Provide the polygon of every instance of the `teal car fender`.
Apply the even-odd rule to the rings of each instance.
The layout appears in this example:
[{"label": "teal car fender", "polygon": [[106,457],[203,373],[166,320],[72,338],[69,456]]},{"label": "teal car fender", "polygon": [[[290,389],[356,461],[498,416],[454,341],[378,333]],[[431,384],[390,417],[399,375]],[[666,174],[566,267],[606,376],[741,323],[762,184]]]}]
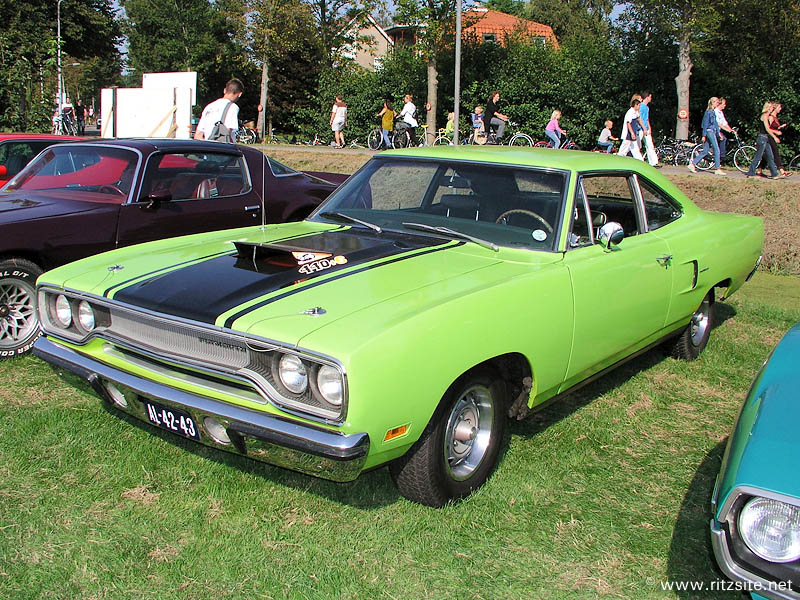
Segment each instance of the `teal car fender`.
[{"label": "teal car fender", "polygon": [[742,534],[740,518],[749,503],[762,498],[773,502],[786,513],[771,535],[777,539],[785,534],[783,527],[794,527],[796,532],[800,531],[800,467],[797,460],[798,449],[797,432],[800,428],[800,408],[798,402],[800,351],[800,323],[789,331],[765,362],[748,393],[728,442],[712,498],[713,517],[711,522],[712,540],[717,560],[722,570],[733,579],[751,584],[750,590],[770,598],[800,598],[800,591],[786,582],[800,583],[800,540],[795,542],[793,554],[778,558],[768,555],[771,550],[758,547]]}]

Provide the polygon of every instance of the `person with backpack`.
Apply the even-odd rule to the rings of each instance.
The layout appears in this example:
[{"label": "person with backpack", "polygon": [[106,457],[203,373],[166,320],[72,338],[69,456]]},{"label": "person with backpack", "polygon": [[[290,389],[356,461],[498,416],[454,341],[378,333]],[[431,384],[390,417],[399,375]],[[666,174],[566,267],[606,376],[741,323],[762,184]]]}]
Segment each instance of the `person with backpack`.
[{"label": "person with backpack", "polygon": [[203,110],[197,126],[194,138],[231,143],[235,143],[235,133],[239,126],[238,116],[240,107],[236,104],[243,92],[243,83],[238,79],[234,78],[227,82],[222,97],[208,104]]}]

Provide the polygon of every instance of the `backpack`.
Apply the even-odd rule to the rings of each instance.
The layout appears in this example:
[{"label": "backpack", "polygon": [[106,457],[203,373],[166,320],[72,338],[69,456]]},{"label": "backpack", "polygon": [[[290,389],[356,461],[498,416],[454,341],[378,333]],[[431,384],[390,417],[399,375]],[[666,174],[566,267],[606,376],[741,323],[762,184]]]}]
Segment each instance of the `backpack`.
[{"label": "backpack", "polygon": [[233,143],[232,131],[224,124],[225,119],[232,102],[229,102],[222,114],[220,121],[216,122],[206,139],[211,141],[215,141]]}]

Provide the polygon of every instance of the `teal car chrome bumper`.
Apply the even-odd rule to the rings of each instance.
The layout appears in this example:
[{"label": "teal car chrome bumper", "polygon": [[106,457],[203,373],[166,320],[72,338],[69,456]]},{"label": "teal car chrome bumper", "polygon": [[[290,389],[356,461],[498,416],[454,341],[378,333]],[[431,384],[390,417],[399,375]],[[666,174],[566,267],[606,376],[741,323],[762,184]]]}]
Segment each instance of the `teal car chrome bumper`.
[{"label": "teal car chrome bumper", "polygon": [[55,370],[79,387],[86,388],[87,384],[111,406],[132,416],[217,449],[247,456],[256,460],[325,479],[341,482],[355,480],[360,473],[368,455],[370,443],[369,436],[365,433],[347,435],[322,428],[296,422],[189,393],[130,374],[87,357],[73,350],[41,338],[34,344],[33,353],[53,366]]}]

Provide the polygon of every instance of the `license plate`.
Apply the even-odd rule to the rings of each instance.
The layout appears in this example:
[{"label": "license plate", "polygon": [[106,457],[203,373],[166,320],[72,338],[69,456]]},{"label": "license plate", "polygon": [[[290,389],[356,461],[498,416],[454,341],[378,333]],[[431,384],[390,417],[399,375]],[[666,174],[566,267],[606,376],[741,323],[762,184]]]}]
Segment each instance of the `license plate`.
[{"label": "license plate", "polygon": [[196,440],[200,440],[199,430],[193,419],[185,412],[164,406],[159,404],[144,400],[143,403],[145,407],[147,416],[150,423],[187,438]]}]

